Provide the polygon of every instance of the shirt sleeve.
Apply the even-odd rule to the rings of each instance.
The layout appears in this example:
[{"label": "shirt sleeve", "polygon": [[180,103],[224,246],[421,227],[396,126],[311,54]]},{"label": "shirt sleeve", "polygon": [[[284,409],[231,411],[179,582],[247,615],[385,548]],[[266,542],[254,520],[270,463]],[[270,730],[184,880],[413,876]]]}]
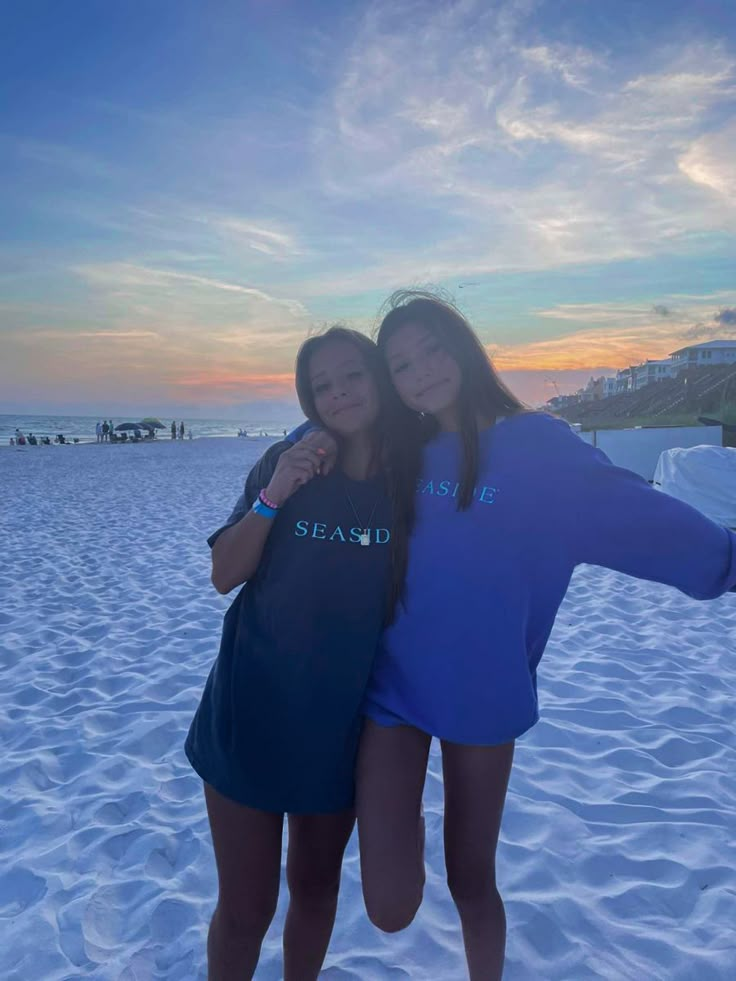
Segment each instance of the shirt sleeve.
[{"label": "shirt sleeve", "polygon": [[559,478],[565,486],[563,506],[567,512],[564,524],[574,563],[588,563],[602,566],[639,578],[669,585],[696,599],[711,599],[736,588],[736,534],[709,519],[696,509],[651,486],[646,480],[629,470],[615,466],[602,451],[587,444],[565,424],[561,423],[568,432],[559,434]]},{"label": "shirt sleeve", "polygon": [[322,428],[309,420],[307,420],[294,429],[286,436],[286,440],[292,444],[296,444],[308,434],[313,431],[317,431]]},{"label": "shirt sleeve", "polygon": [[253,467],[247,477],[243,491],[237,500],[229,517],[225,523],[207,538],[208,545],[212,548],[221,534],[226,530],[239,522],[252,507],[261,490],[270,482],[281,454],[292,447],[293,443],[288,438],[271,446]]}]

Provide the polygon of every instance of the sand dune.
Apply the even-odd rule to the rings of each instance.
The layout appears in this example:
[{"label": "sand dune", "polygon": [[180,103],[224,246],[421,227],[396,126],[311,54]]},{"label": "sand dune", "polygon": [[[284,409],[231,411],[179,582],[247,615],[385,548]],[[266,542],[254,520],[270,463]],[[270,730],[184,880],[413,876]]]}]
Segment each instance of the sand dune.
[{"label": "sand dune", "polygon": [[[249,465],[268,442],[223,439],[141,445],[10,450],[0,454],[3,560],[0,570],[0,633],[4,685],[0,713],[0,976],[8,981],[70,981],[77,978],[184,981],[204,978],[204,942],[217,884],[200,784],[184,758],[182,743],[217,646],[221,618],[229,602],[210,587],[206,536],[227,514]],[[508,981],[726,981],[736,974],[736,596],[702,605],[664,587],[640,583],[598,568],[577,572],[539,672],[543,720],[518,746],[502,833],[498,867],[509,920]],[[360,896],[355,840],[347,854],[336,930],[323,974],[326,979],[431,979],[457,981],[465,976],[458,922],[444,883],[441,846],[442,794],[439,760],[434,749],[426,794],[428,879],[425,904],[412,927],[399,936],[383,936],[367,922]],[[258,979],[280,979],[279,937],[286,897],[283,889],[277,918],[264,946]]]}]

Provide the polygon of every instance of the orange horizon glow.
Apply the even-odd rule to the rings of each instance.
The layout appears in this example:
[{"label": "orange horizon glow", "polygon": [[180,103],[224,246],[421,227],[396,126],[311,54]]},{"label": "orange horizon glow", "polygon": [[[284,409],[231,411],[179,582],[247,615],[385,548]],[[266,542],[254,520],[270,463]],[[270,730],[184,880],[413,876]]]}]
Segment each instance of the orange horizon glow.
[{"label": "orange horizon glow", "polygon": [[[558,338],[515,346],[485,345],[496,368],[501,371],[559,371],[600,369],[603,365],[615,371],[650,360],[666,359],[674,351],[686,345],[684,341],[669,328],[663,330],[660,325],[655,325],[642,336],[642,329],[627,329],[601,336],[600,330],[588,330]],[[696,339],[688,343],[697,343]]]},{"label": "orange horizon glow", "polygon": [[[624,328],[602,334],[600,330],[591,329],[553,339],[511,346],[485,345],[496,369],[502,372],[544,373],[574,371],[614,371],[649,360],[663,359],[683,345],[683,340],[674,333],[670,325],[653,324],[644,337],[642,329]],[[181,395],[188,391],[193,396],[200,396],[206,391],[208,399],[225,404],[242,399],[245,393],[259,397],[294,398],[294,371],[277,372],[237,370],[214,367],[198,371],[191,371],[169,382]]]},{"label": "orange horizon glow", "polygon": [[228,371],[217,369],[211,369],[171,380],[170,384],[178,389],[192,389],[197,390],[208,389],[214,394],[242,395],[244,391],[256,389],[259,394],[274,394],[281,395],[294,390],[294,372],[265,372],[261,373]]}]

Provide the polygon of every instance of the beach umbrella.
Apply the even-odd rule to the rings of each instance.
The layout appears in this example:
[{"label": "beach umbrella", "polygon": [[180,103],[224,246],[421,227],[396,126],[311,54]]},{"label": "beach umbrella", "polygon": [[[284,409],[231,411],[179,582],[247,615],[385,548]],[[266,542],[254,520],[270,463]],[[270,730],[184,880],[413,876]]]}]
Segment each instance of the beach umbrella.
[{"label": "beach umbrella", "polygon": [[136,425],[141,428],[144,428],[150,432],[154,431],[156,427],[155,427],[150,423],[143,421]]},{"label": "beach umbrella", "polygon": [[158,419],[154,417],[145,417],[139,425],[144,425],[150,428],[157,429],[164,429],[168,428]]},{"label": "beach umbrella", "polygon": [[117,431],[122,431],[139,429],[142,425],[139,423],[125,422],[116,426],[115,429]]}]

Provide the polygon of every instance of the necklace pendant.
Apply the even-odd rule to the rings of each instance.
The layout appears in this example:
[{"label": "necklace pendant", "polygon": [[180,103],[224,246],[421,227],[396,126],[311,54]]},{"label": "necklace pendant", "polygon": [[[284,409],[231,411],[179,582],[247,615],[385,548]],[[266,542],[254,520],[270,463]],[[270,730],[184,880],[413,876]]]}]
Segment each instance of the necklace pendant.
[{"label": "necklace pendant", "polygon": [[360,546],[370,546],[370,535],[368,530],[366,528],[360,536]]}]

